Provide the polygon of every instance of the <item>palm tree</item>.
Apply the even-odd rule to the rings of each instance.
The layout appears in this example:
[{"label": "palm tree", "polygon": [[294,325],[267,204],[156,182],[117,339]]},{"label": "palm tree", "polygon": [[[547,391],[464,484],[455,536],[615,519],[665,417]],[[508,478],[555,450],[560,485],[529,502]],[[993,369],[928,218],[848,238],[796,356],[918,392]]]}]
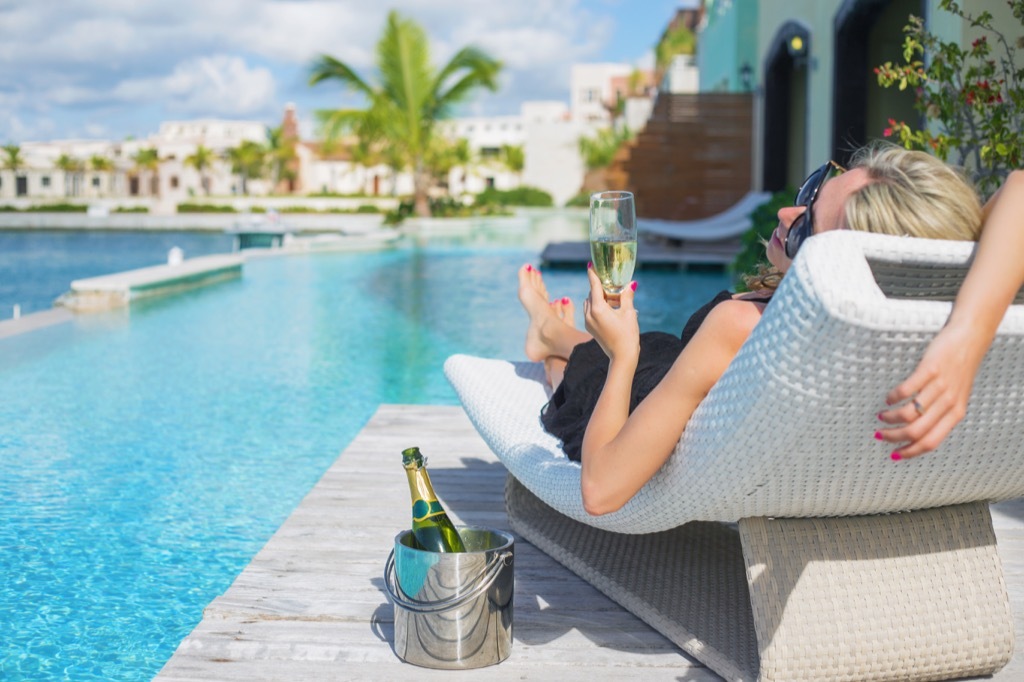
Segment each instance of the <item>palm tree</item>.
[{"label": "palm tree", "polygon": [[244,140],[236,147],[228,149],[228,158],[231,163],[232,171],[240,176],[242,195],[248,195],[248,180],[250,179],[262,177],[265,169],[267,152],[265,146],[250,140]]},{"label": "palm tree", "polygon": [[297,157],[294,140],[284,135],[284,125],[275,127],[277,128],[267,128],[266,154],[271,176],[271,192],[276,191],[280,182],[294,180],[296,176],[294,168],[294,162]]},{"label": "palm tree", "polygon": [[522,145],[503,145],[501,149],[501,159],[503,164],[512,172],[517,176],[517,180],[521,181],[521,174],[525,165],[525,154]]},{"label": "palm tree", "polygon": [[80,183],[80,174],[84,169],[84,165],[81,160],[64,153],[59,156],[55,163],[55,167],[63,172],[64,180],[64,193],[65,197],[77,194]]},{"label": "palm tree", "polygon": [[618,130],[610,128],[599,130],[595,137],[581,137],[578,142],[579,150],[588,171],[608,167],[612,162],[616,153],[622,144],[633,138],[633,134],[624,127]]},{"label": "palm tree", "polygon": [[136,171],[144,171],[157,181],[150,186],[156,190],[153,193],[159,198],[160,193],[159,180],[159,169],[160,161],[157,149],[153,148],[141,148],[133,155],[132,159]]},{"label": "palm tree", "polygon": [[391,148],[391,158],[404,167],[411,167],[413,173],[415,214],[429,217],[428,191],[432,178],[426,160],[436,122],[448,116],[453,106],[465,100],[476,88],[497,89],[497,77],[502,65],[478,48],[465,47],[458,51],[442,69],[436,71],[431,62],[427,36],[418,24],[392,10],[388,16],[383,34],[377,45],[377,65],[381,80],[375,87],[363,79],[351,67],[329,55],[321,55],[311,66],[310,86],[333,78],[361,93],[367,101],[366,109],[347,109],[317,112],[329,138],[348,130]]},{"label": "palm tree", "polygon": [[184,159],[185,164],[196,169],[200,176],[201,184],[205,195],[209,196],[209,182],[205,173],[206,169],[211,167],[215,158],[214,152],[200,143],[194,153]]},{"label": "palm tree", "polygon": [[24,160],[21,154],[20,146],[12,143],[8,143],[2,147],[6,157],[4,160],[4,167],[16,173],[24,167]]},{"label": "palm tree", "polygon": [[16,194],[19,190],[19,171],[25,167],[24,159],[21,155],[20,145],[9,143],[2,148],[6,156],[4,160],[4,167],[12,171],[15,177],[15,188]]},{"label": "palm tree", "polygon": [[[113,170],[114,164],[112,160],[104,156],[97,154],[90,157],[89,166],[95,173],[108,173]],[[102,195],[102,188],[99,193]]]},{"label": "palm tree", "polygon": [[451,170],[461,165],[464,169],[472,157],[468,142],[464,137],[453,141],[436,135],[432,141],[431,146],[427,153],[425,162],[433,177],[436,182],[446,182]]}]

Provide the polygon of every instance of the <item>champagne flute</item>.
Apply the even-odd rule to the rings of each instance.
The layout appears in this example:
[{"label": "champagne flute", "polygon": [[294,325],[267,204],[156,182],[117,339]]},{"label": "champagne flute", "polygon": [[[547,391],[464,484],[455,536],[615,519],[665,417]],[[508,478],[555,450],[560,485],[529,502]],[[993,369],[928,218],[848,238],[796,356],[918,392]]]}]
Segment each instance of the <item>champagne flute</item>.
[{"label": "champagne flute", "polygon": [[590,243],[593,266],[600,279],[607,298],[615,301],[632,278],[635,266],[637,250],[637,237],[634,196],[630,191],[604,191],[590,195]]}]

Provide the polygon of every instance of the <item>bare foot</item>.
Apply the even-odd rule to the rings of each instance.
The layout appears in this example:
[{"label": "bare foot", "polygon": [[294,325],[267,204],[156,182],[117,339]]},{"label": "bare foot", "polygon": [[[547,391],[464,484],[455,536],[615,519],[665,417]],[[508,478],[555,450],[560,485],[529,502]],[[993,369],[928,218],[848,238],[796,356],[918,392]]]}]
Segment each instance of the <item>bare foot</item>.
[{"label": "bare foot", "polygon": [[553,300],[551,305],[560,319],[572,328],[576,328],[574,319],[575,309],[574,305],[571,299],[567,297]]},{"label": "bare foot", "polygon": [[548,294],[539,270],[528,264],[521,267],[518,272],[519,285],[518,296],[530,319],[526,335],[525,351],[527,358],[533,361],[542,361],[551,355],[553,350],[546,340],[544,330],[553,323],[563,324],[558,313],[548,301]]}]

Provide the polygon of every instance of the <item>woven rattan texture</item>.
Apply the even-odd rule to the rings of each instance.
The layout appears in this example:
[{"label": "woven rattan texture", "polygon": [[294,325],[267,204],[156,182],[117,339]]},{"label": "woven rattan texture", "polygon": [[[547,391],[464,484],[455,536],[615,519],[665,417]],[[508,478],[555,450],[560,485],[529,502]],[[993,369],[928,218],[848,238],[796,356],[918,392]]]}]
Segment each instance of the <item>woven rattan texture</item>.
[{"label": "woven rattan texture", "polygon": [[506,504],[511,528],[670,639],[685,651],[729,680],[756,680],[758,664],[757,647],[739,537],[736,529],[717,523],[697,522],[658,534],[632,535],[602,531],[568,518],[544,504],[510,475],[506,485]]},{"label": "woven rattan texture", "polygon": [[[914,460],[895,463],[888,458],[890,448],[872,438],[885,394],[911,372],[929,340],[946,321],[951,303],[921,298],[931,285],[948,299],[950,277],[958,279],[970,257],[972,244],[842,232],[827,233],[808,241],[753,334],[689,422],[676,451],[655,477],[619,512],[592,518],[583,509],[579,486],[579,466],[565,459],[556,440],[544,432],[537,417],[547,398],[541,365],[458,356],[450,357],[444,368],[468,415],[490,447],[520,481],[546,503],[572,518],[608,530],[638,534],[665,530],[693,520],[733,521],[754,516],[807,517],[872,514],[1024,496],[1024,472],[1020,444],[1024,439],[1024,308],[1012,306],[977,378],[966,419],[936,452]],[[884,294],[871,269],[887,272]]]},{"label": "woven rattan texture", "polygon": [[990,674],[1002,668],[1012,656],[1014,627],[987,504],[979,503],[898,514],[848,518],[780,520],[753,518],[739,522],[761,657],[762,680],[783,682],[820,681],[938,680]]}]

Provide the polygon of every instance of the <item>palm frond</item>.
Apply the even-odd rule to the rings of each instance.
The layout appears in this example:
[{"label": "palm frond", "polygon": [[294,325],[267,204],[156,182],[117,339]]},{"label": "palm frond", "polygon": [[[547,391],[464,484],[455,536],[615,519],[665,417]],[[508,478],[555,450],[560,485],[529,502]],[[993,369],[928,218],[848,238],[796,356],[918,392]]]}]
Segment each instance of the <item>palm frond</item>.
[{"label": "palm frond", "polygon": [[330,55],[322,54],[315,59],[310,68],[309,86],[315,85],[326,80],[336,80],[369,98],[373,97],[374,91],[351,67]]},{"label": "palm frond", "polygon": [[[464,101],[473,90],[481,87],[496,92],[498,85],[498,75],[502,67],[501,63],[475,47],[466,47],[459,51],[445,66],[439,73],[432,89],[434,96],[432,104],[432,115],[438,118],[446,118],[452,107]],[[455,82],[445,89],[448,82],[460,73],[464,72]]]},{"label": "palm frond", "polygon": [[395,11],[389,13],[384,33],[377,46],[377,59],[381,77],[381,92],[389,99],[395,102],[400,109],[409,111],[418,109],[429,95],[429,88],[433,80],[433,68],[431,63],[427,36],[421,27],[412,20],[402,18]]},{"label": "palm frond", "polygon": [[332,141],[347,133],[352,132],[360,127],[368,114],[367,110],[353,109],[343,109],[329,110],[323,109],[314,111],[314,115],[317,120],[320,133],[327,141]]}]

